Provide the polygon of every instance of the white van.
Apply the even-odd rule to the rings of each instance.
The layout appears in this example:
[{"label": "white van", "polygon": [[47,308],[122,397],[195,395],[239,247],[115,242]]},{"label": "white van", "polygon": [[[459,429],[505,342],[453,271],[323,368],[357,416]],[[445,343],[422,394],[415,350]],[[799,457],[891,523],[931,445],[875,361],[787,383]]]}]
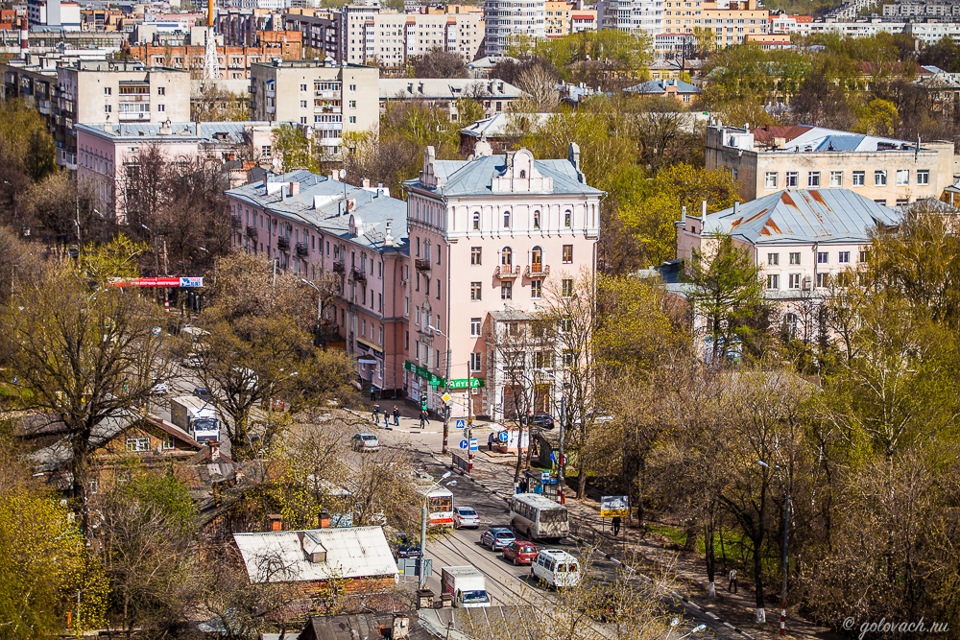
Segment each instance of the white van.
[{"label": "white van", "polygon": [[580,562],[574,556],[562,550],[554,549],[546,549],[540,551],[536,559],[531,565],[531,576],[540,581],[556,588],[576,587],[582,578]]}]

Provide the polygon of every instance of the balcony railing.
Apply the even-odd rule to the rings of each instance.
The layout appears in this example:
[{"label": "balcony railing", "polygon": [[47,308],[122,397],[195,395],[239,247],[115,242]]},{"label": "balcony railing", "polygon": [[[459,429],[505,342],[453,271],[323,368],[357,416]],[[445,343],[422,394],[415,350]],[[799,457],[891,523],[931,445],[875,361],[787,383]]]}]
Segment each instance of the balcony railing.
[{"label": "balcony railing", "polygon": [[335,261],[332,268],[335,273],[339,273],[341,274],[345,273],[345,264],[341,261]]},{"label": "balcony railing", "polygon": [[535,263],[525,267],[525,277],[533,279],[534,278],[543,278],[549,275],[550,271],[549,265],[544,265],[541,263]]},{"label": "balcony railing", "polygon": [[496,267],[494,275],[496,278],[503,279],[513,279],[519,277],[521,270],[519,265],[500,265]]},{"label": "balcony railing", "polygon": [[352,276],[354,281],[367,282],[367,277],[365,272],[354,267],[352,270]]},{"label": "balcony railing", "polygon": [[307,257],[309,254],[309,247],[307,243],[303,242],[297,242],[296,245],[296,252],[297,256],[303,257]]},{"label": "balcony railing", "polygon": [[426,259],[415,259],[415,268],[419,271],[431,271],[431,266],[430,261]]},{"label": "balcony railing", "polygon": [[290,241],[288,237],[282,236],[277,236],[277,245],[278,249],[283,250],[289,250],[290,246]]}]

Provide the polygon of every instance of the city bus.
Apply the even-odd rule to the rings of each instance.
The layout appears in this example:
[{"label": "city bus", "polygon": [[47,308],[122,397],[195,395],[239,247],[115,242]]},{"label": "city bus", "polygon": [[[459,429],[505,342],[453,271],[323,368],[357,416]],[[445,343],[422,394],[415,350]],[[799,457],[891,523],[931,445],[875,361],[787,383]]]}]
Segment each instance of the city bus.
[{"label": "city bus", "polygon": [[434,528],[440,528],[453,527],[454,523],[453,514],[453,495],[451,491],[442,487],[429,490],[423,492],[426,501],[427,511],[427,522],[429,527]]},{"label": "city bus", "polygon": [[533,493],[523,493],[512,496],[509,501],[511,523],[515,532],[525,535],[529,540],[558,540],[569,535],[568,511],[564,506],[542,495]]}]

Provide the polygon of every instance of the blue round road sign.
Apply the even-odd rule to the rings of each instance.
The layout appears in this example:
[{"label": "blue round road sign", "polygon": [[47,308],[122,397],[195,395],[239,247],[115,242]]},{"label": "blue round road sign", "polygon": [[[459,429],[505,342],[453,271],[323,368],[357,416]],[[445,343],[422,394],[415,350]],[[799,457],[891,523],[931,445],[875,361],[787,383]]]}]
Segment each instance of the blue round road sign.
[{"label": "blue round road sign", "polygon": [[505,431],[501,431],[498,436],[498,438],[501,443],[505,443],[508,442],[509,438],[509,434]]},{"label": "blue round road sign", "polygon": [[469,443],[466,439],[459,441],[459,447],[462,449],[466,449],[469,447]]}]

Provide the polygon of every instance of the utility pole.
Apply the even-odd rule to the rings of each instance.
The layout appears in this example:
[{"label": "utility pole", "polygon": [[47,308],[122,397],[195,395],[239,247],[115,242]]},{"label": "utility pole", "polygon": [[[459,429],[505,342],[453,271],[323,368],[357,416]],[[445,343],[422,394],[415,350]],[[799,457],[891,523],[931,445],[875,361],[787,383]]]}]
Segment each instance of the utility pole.
[{"label": "utility pole", "polygon": [[[448,454],[449,423],[450,415],[450,408],[444,402],[443,415],[443,431],[442,452],[443,456]],[[445,390],[449,391],[449,383],[451,372],[451,346],[449,337],[441,333],[440,335],[444,336],[447,342],[446,357]]]}]

